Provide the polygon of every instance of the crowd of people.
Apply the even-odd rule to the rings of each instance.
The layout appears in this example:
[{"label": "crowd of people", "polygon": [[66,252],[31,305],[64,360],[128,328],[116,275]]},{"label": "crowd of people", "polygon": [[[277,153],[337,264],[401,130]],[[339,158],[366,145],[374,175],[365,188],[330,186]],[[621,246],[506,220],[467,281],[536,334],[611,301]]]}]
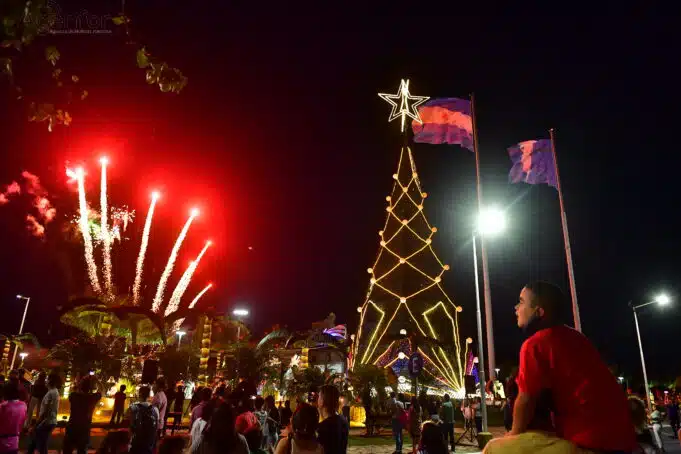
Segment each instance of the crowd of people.
[{"label": "crowd of people", "polygon": [[[299,402],[293,411],[288,400],[277,408],[273,396],[256,396],[239,389],[232,391],[224,384],[215,388],[203,387],[196,389],[187,409],[190,413],[189,439],[185,436],[165,436],[169,416],[182,418],[184,411],[184,394],[182,388],[167,390],[165,378],[159,377],[152,386],[140,386],[130,405],[125,409],[126,387],[122,385],[115,395],[110,426],[114,427],[124,425],[124,430],[110,430],[98,449],[101,454],[179,454],[188,450],[193,454],[346,454],[350,426],[346,418],[339,414],[340,391],[335,386],[325,385],[306,402]],[[40,375],[32,385],[18,370],[11,373],[8,380],[0,386],[0,454],[18,454],[20,438],[24,433],[27,437],[27,453],[47,454],[50,438],[56,426],[60,399],[61,378],[58,374]],[[75,450],[80,454],[85,454],[89,448],[93,414],[102,395],[94,390],[94,377],[86,376],[76,382],[74,390],[69,393],[70,412],[60,451],[70,454]],[[37,408],[37,418],[33,418],[29,409]]]},{"label": "crowd of people", "polygon": [[[679,408],[677,396],[671,395],[667,407],[658,407],[649,415],[643,400],[626,394],[601,358],[597,350],[584,335],[560,323],[560,311],[566,305],[562,292],[555,286],[541,281],[524,287],[515,308],[518,326],[528,335],[520,350],[520,366],[508,388],[504,419],[508,435],[488,442],[484,454],[541,453],[594,453],[605,454],[655,453],[663,450],[660,429],[663,416],[668,417],[674,431],[679,430]],[[111,425],[125,424],[127,429],[110,431],[100,447],[101,453],[178,454],[187,449],[193,454],[346,454],[349,434],[349,414],[339,414],[341,398],[338,388],[328,384],[291,409],[290,403],[277,407],[273,398],[258,396],[239,387],[232,391],[224,384],[196,389],[189,404],[190,438],[166,436],[167,420],[171,417],[180,422],[185,412],[183,386],[168,388],[162,376],[151,386],[141,386],[129,407],[125,409],[126,389],[123,385],[115,395]],[[22,432],[28,433],[27,452],[45,454],[52,432],[57,425],[61,380],[58,374],[40,374],[34,383],[29,382],[22,371],[13,371],[0,390],[0,454],[17,453]],[[404,429],[412,436],[412,454],[444,454],[456,448],[454,429],[456,403],[446,394],[441,401],[422,394],[407,401],[403,395],[392,393],[387,401],[373,405],[370,392],[361,397],[366,413],[367,435],[372,435],[377,422],[377,406],[388,416],[395,440],[395,454],[402,454]],[[70,410],[61,449],[65,453],[85,454],[89,444],[93,413],[102,396],[94,390],[94,377],[86,376],[77,381],[68,397]],[[475,398],[461,402],[466,428],[475,433],[482,433],[481,401]]]}]

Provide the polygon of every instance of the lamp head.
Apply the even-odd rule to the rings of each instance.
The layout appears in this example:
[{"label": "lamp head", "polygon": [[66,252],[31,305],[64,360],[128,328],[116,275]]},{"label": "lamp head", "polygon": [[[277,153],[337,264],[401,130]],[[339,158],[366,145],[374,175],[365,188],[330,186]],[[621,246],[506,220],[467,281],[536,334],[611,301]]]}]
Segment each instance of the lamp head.
[{"label": "lamp head", "polygon": [[668,295],[664,294],[660,294],[656,296],[654,300],[655,302],[661,305],[666,305],[670,303],[671,301],[670,297]]},{"label": "lamp head", "polygon": [[16,298],[19,299],[23,298],[23,296],[19,294],[18,295],[17,293]]},{"label": "lamp head", "polygon": [[495,207],[490,207],[480,211],[477,221],[476,229],[480,234],[487,235],[495,235],[500,233],[506,228],[506,222],[505,213],[501,210]]},{"label": "lamp head", "polygon": [[176,336],[177,335],[181,337],[185,335],[186,333],[185,331],[181,330],[177,330],[176,332]]},{"label": "lamp head", "polygon": [[247,316],[249,315],[249,311],[246,309],[240,308],[238,308],[233,310],[233,315],[238,316]]}]

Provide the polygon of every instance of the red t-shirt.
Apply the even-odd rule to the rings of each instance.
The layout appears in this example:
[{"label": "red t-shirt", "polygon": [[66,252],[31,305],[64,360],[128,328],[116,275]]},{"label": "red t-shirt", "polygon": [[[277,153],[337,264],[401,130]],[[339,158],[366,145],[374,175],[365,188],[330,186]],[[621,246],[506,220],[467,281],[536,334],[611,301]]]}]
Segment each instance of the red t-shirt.
[{"label": "red t-shirt", "polygon": [[580,333],[566,326],[559,326],[540,330],[525,341],[521,347],[519,373],[517,380],[519,391],[537,397],[542,390],[550,390],[553,406],[553,417],[557,434],[583,448],[599,450],[630,451],[636,447],[635,434],[625,393],[600,357],[599,353],[587,338]]}]

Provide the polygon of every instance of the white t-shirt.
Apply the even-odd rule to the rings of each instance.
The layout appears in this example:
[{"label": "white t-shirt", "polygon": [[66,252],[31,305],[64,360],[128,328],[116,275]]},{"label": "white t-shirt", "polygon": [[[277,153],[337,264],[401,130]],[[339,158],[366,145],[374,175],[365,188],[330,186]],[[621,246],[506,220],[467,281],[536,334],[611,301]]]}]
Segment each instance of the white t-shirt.
[{"label": "white t-shirt", "polygon": [[208,423],[203,418],[199,418],[195,420],[191,428],[190,434],[191,436],[191,445],[190,450],[191,454],[197,454],[199,446],[203,438],[203,431]]}]

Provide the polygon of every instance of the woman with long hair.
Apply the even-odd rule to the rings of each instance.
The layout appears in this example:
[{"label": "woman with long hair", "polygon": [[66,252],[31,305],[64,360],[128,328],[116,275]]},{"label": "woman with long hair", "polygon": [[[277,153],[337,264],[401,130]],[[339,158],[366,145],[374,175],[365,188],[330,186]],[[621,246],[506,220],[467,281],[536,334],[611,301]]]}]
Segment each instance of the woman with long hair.
[{"label": "woman with long hair", "polygon": [[347,420],[342,416],[338,414],[338,410],[340,395],[338,388],[332,385],[323,385],[320,390],[317,402],[320,413],[323,420],[319,425],[318,431],[319,435],[318,439],[324,448],[325,454],[346,454],[348,442],[349,428]]},{"label": "woman with long hair", "polygon": [[248,444],[244,436],[238,433],[235,426],[236,420],[234,412],[230,404],[222,403],[213,413],[209,423],[204,430],[203,434],[196,451],[199,454],[249,454]]},{"label": "woman with long hair", "polygon": [[319,423],[319,414],[316,408],[308,404],[301,404],[292,418],[292,431],[286,438],[282,438],[276,447],[275,454],[324,454],[324,450],[321,443],[317,441],[316,433]]}]

